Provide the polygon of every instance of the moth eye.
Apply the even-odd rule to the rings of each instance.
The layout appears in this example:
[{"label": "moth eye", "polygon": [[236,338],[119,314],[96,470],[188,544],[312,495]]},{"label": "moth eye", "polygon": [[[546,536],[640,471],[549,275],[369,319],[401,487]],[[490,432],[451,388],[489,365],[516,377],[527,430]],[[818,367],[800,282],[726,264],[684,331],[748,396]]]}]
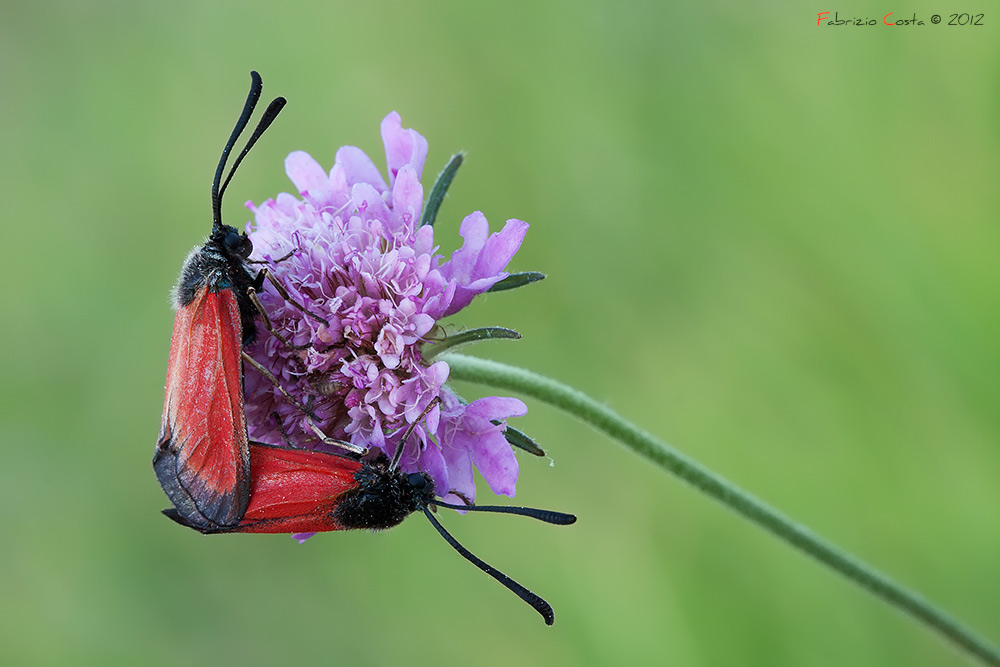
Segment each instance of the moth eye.
[{"label": "moth eye", "polygon": [[249,238],[245,235],[232,230],[227,232],[223,239],[223,243],[227,250],[238,254],[243,257],[248,257],[251,253],[253,249],[252,243]]},{"label": "moth eye", "polygon": [[425,477],[419,473],[412,473],[407,476],[407,481],[410,486],[418,490],[421,490],[426,487],[427,482]]}]

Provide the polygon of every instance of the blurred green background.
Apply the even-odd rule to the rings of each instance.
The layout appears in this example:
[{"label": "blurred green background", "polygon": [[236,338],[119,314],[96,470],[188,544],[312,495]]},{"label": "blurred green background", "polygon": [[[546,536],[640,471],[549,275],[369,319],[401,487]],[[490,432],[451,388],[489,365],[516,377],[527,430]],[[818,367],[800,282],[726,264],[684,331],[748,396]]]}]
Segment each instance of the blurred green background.
[{"label": "blurred green background", "polygon": [[[896,7],[705,3],[181,2],[7,2],[0,9],[0,175],[4,256],[0,494],[0,663],[7,665],[105,664],[582,665],[961,665],[966,659],[914,623],[591,430],[537,402],[517,425],[545,445],[556,465],[522,456],[518,502],[578,513],[578,525],[561,529],[507,517],[443,517],[470,549],[549,599],[559,619],[554,628],[458,556],[418,517],[387,533],[327,534],[300,546],[286,536],[199,536],[159,516],[167,503],[151,470],[173,314],[167,297],[185,255],[210,229],[209,186],[217,157],[244,97],[251,67],[263,73],[265,98],[284,94],[290,103],[231,186],[226,215],[232,225],[248,219],[240,204],[291,189],[281,161],[293,149],[307,149],[328,168],[338,145],[358,144],[383,164],[378,121],[393,108],[430,140],[429,176],[457,149],[469,152],[439,219],[437,239],[450,253],[462,215],[481,208],[496,227],[511,216],[533,223],[514,270],[545,270],[548,280],[521,291],[492,295],[451,321],[464,327],[497,324],[518,328],[526,340],[483,344],[472,352],[554,376],[586,391],[825,536],[921,592],[1000,642],[1000,280],[998,207],[1000,42],[991,3],[945,6],[922,0]],[[816,27],[817,11],[878,18],[891,9],[924,18],[925,27]],[[930,25],[931,12],[986,11],[984,28]]]}]

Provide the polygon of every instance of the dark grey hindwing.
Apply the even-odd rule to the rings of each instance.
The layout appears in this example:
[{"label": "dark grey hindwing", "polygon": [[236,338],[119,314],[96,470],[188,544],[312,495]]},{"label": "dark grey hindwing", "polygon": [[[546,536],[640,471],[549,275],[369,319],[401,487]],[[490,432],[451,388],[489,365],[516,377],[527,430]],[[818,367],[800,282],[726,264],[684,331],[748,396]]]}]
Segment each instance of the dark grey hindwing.
[{"label": "dark grey hindwing", "polygon": [[176,512],[186,520],[188,525],[195,527],[213,527],[218,525],[206,517],[199,509],[192,494],[181,482],[178,469],[177,451],[173,446],[173,437],[169,424],[163,423],[154,454],[153,466],[159,482],[171,502],[177,508]]},{"label": "dark grey hindwing", "polygon": [[228,527],[238,524],[246,510],[250,492],[250,478],[241,479],[231,493],[222,492],[207,485],[197,472],[189,469],[182,470],[183,466],[179,459],[180,448],[175,441],[175,434],[168,419],[162,423],[152,463],[159,483],[176,509],[172,511],[185,520],[172,519],[203,531]]}]

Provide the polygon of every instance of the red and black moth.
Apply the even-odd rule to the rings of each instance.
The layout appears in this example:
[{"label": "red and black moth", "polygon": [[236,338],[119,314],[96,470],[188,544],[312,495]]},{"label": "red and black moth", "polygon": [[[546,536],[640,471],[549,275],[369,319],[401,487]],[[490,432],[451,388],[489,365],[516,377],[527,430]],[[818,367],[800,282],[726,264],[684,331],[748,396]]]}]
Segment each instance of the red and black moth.
[{"label": "red and black moth", "polygon": [[165,514],[177,522],[205,533],[243,532],[248,533],[278,533],[317,532],[356,529],[382,530],[397,525],[413,512],[422,511],[444,539],[464,557],[498,581],[539,612],[549,626],[554,622],[554,611],[545,600],[477,557],[456,541],[433,516],[432,507],[442,507],[460,510],[518,514],[554,524],[569,525],[577,520],[570,514],[532,508],[501,506],[452,505],[436,498],[433,483],[425,473],[403,473],[383,454],[374,459],[352,453],[336,454],[251,443],[251,485],[249,506],[238,525],[223,527],[194,522],[177,510],[165,510]]},{"label": "red and black moth", "polygon": [[251,71],[251,88],[242,112],[220,158],[212,185],[213,230],[206,243],[189,254],[174,292],[176,312],[168,364],[164,408],[153,464],[158,480],[179,514],[192,522],[219,527],[237,525],[246,510],[250,495],[250,454],[244,406],[242,364],[243,347],[253,342],[257,332],[254,320],[258,312],[251,295],[263,285],[264,271],[254,271],[248,262],[253,246],[246,234],[222,223],[221,207],[223,194],[239,164],[284,106],[285,98],[277,97],[268,106],[242,152],[237,157],[224,183],[221,178],[234,145],[246,126],[262,91],[260,74]]}]

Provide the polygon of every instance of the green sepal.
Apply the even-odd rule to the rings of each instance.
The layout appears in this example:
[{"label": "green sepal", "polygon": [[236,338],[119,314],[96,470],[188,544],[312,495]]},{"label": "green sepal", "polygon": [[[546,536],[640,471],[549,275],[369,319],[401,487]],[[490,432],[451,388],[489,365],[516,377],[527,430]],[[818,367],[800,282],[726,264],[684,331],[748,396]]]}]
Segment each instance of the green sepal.
[{"label": "green sepal", "polygon": [[531,271],[511,274],[496,283],[486,291],[491,292],[497,292],[521,287],[544,279],[547,276],[543,273]]},{"label": "green sepal", "polygon": [[[535,456],[544,457],[546,453],[531,438],[521,431],[507,424],[503,435],[510,445],[521,449]],[[491,420],[493,424],[498,425],[500,422],[496,420]]]},{"label": "green sepal", "polygon": [[433,225],[442,202],[455,175],[464,158],[464,153],[460,152],[452,156],[444,168],[438,175],[428,197],[421,219],[421,225]]},{"label": "green sepal", "polygon": [[466,346],[483,340],[502,339],[519,339],[523,337],[515,330],[502,327],[482,327],[461,332],[449,336],[442,341],[428,344],[424,346],[421,351],[425,360],[431,359],[446,351],[453,352]]}]

